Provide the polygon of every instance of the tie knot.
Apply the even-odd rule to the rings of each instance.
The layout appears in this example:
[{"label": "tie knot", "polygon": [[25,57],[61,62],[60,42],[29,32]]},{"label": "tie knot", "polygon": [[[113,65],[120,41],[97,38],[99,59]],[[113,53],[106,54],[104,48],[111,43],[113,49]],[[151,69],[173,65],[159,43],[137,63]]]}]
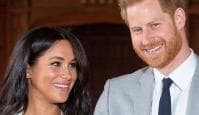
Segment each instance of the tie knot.
[{"label": "tie knot", "polygon": [[164,78],[163,81],[163,90],[168,90],[170,87],[173,81],[169,78]]}]

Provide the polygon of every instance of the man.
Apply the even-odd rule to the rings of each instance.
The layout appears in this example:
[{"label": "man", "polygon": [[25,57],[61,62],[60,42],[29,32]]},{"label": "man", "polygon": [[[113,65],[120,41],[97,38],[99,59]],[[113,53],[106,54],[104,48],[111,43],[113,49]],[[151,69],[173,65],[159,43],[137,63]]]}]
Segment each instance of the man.
[{"label": "man", "polygon": [[146,62],[149,66],[141,69],[131,74],[121,76],[107,81],[104,90],[97,103],[95,110],[94,115],[199,115],[199,58],[189,46],[186,34],[186,1],[184,0],[119,0],[119,4],[121,8],[121,14],[123,19],[124,19],[130,30],[132,40],[132,44],[135,51],[142,60]]}]

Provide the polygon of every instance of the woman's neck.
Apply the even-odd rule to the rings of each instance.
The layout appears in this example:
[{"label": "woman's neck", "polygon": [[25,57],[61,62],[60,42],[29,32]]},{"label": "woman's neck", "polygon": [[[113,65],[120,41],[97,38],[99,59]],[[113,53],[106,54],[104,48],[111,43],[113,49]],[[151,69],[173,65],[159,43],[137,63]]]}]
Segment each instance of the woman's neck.
[{"label": "woman's neck", "polygon": [[29,96],[28,101],[28,103],[27,110],[23,112],[25,112],[25,115],[61,115],[61,110],[60,110],[58,105],[53,103],[51,103],[46,99],[34,96]]},{"label": "woman's neck", "polygon": [[28,105],[27,110],[26,110],[24,115],[61,115],[61,112],[58,106],[56,105],[52,106],[54,105],[46,105],[39,103],[41,104],[36,103],[38,104],[34,103],[35,104],[32,103]]}]

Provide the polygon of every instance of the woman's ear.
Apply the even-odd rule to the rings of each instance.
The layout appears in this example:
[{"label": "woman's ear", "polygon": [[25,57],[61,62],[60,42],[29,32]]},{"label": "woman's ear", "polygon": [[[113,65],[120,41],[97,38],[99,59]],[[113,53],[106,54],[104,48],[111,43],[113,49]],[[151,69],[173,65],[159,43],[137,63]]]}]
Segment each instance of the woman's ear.
[{"label": "woman's ear", "polygon": [[174,19],[176,26],[178,30],[182,30],[185,26],[186,19],[186,15],[184,9],[180,8],[177,8],[174,14]]},{"label": "woman's ear", "polygon": [[26,70],[26,78],[31,78],[32,70],[31,71],[31,66],[29,65],[27,65]]}]

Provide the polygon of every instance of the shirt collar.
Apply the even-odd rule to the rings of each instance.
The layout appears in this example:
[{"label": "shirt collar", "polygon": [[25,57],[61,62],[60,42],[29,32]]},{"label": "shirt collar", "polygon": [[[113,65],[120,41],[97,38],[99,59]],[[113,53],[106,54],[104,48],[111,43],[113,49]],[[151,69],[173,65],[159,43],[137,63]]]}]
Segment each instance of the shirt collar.
[{"label": "shirt collar", "polygon": [[[184,90],[188,87],[191,82],[196,66],[196,56],[192,50],[191,49],[191,53],[189,57],[178,67],[172,72],[169,74],[169,78],[171,78],[176,86],[180,88],[178,89]],[[163,81],[161,80],[165,77],[167,77],[161,73],[158,69],[155,68],[153,69],[155,77],[155,81],[156,83],[160,81]]]},{"label": "shirt collar", "polygon": [[153,69],[153,70],[155,78],[155,83],[157,84],[162,82],[160,81],[164,80],[162,79],[165,78],[165,74],[164,76],[158,69],[154,68]]},{"label": "shirt collar", "polygon": [[172,72],[169,75],[170,77],[174,82],[181,90],[185,90],[191,82],[196,66],[196,56],[191,49],[191,53],[189,57],[177,68]]}]

